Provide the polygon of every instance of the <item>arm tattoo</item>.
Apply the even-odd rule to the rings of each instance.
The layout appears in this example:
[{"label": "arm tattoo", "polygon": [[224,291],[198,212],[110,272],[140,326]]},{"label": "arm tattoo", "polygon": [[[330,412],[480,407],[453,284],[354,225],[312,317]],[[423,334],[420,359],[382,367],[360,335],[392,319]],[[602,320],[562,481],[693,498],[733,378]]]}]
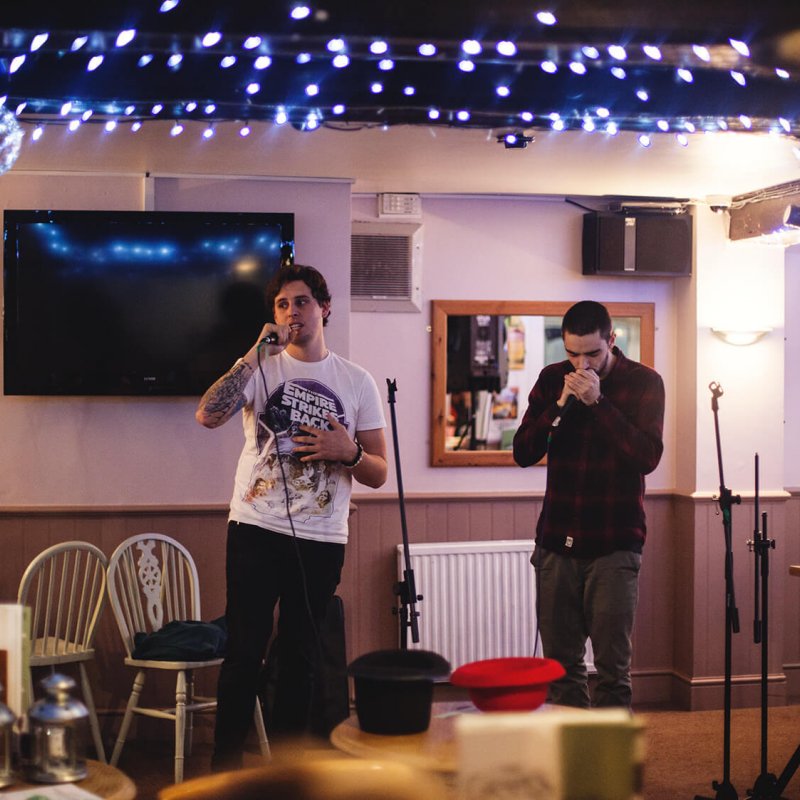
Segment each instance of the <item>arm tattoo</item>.
[{"label": "arm tattoo", "polygon": [[208,389],[200,401],[200,406],[207,416],[215,420],[216,425],[220,425],[245,406],[244,390],[253,372],[253,368],[245,362],[240,362],[234,366]]}]

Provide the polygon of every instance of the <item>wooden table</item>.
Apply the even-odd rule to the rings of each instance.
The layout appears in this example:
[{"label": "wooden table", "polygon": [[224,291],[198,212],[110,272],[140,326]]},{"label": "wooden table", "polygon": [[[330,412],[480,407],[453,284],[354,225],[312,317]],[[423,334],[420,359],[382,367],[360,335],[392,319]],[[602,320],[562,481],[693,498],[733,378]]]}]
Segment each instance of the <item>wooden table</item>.
[{"label": "wooden table", "polygon": [[[93,760],[87,760],[88,774],[85,779],[75,782],[75,785],[106,800],[134,800],[137,793],[135,785],[131,779],[120,770],[107,764]],[[40,790],[51,784],[19,782],[0,790],[0,798],[5,793],[30,789],[36,789]]]},{"label": "wooden table", "polygon": [[352,715],[334,728],[330,737],[331,743],[338,749],[348,754],[362,758],[385,759],[399,761],[414,767],[446,775],[456,773],[458,768],[455,726],[455,719],[459,713],[475,711],[475,707],[470,703],[436,703],[434,707],[429,727],[426,731],[414,734],[392,735],[372,734],[361,730],[356,716]]},{"label": "wooden table", "polygon": [[789,570],[790,574],[793,575],[800,576],[800,565],[790,565]]}]

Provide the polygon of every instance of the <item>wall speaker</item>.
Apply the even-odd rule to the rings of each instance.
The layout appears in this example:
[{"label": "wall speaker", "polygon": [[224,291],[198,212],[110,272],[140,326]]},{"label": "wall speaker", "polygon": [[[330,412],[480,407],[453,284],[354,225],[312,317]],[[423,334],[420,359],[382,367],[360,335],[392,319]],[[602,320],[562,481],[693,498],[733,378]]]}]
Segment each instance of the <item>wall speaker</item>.
[{"label": "wall speaker", "polygon": [[691,213],[670,214],[651,212],[638,213],[590,212],[583,216],[583,275],[688,276],[692,270],[693,242],[693,217]]}]

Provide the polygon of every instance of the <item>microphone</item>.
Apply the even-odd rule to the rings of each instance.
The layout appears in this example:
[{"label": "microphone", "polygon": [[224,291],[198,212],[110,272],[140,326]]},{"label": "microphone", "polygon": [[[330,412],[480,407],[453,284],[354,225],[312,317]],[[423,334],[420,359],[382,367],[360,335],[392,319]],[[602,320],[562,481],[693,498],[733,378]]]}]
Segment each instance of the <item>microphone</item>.
[{"label": "microphone", "polygon": [[275,332],[270,332],[264,337],[259,341],[259,345],[274,345],[279,343],[279,335]]},{"label": "microphone", "polygon": [[574,405],[577,399],[575,395],[569,395],[564,405],[560,410],[559,414],[555,418],[551,426],[553,428],[557,428],[563,419]]}]

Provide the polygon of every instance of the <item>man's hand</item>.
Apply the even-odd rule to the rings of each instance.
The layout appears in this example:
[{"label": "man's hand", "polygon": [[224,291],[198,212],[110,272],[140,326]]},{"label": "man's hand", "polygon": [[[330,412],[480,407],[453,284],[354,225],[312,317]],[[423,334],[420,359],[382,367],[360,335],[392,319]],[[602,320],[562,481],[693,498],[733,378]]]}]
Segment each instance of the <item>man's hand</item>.
[{"label": "man's hand", "polygon": [[299,459],[304,462],[320,460],[350,462],[355,458],[357,451],[357,446],[345,427],[339,422],[333,414],[329,413],[327,417],[331,430],[320,429],[309,425],[299,425],[301,432],[292,438],[296,445],[294,449],[295,454],[304,453]]},{"label": "man's hand", "polygon": [[597,402],[601,393],[599,376],[591,369],[578,369],[566,374],[564,378],[564,388],[558,404],[563,406],[568,396],[573,395],[585,405],[592,405]]}]

